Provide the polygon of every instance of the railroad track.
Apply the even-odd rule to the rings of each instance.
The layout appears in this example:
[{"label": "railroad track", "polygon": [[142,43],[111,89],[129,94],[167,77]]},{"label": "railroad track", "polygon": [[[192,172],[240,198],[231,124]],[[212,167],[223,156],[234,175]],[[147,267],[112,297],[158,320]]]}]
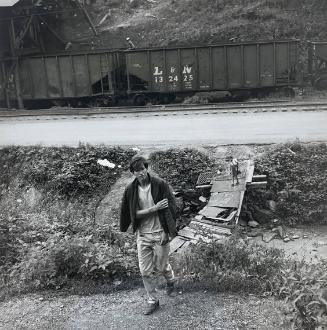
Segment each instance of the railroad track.
[{"label": "railroad track", "polygon": [[86,116],[99,115],[122,114],[129,114],[152,113],[158,114],[162,113],[177,112],[208,113],[208,114],[223,113],[245,113],[249,112],[253,113],[260,112],[279,112],[302,111],[322,111],[327,110],[327,102],[298,102],[280,101],[266,102],[254,101],[256,102],[234,103],[227,103],[205,104],[198,105],[194,104],[181,104],[159,105],[155,105],[139,107],[116,107],[82,108],[57,108],[34,110],[0,110],[0,117],[50,116]]}]

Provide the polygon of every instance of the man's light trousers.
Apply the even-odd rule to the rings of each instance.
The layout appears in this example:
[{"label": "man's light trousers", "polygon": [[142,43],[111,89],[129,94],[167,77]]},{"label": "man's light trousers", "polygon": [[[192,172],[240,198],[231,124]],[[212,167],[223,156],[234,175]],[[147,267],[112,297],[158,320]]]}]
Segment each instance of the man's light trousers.
[{"label": "man's light trousers", "polygon": [[155,273],[156,271],[163,275],[168,283],[174,282],[174,274],[171,266],[169,263],[169,258],[170,244],[168,243],[165,245],[160,245],[162,231],[157,233],[145,234],[137,233],[137,246],[139,265],[140,270],[145,288],[147,292],[148,298],[148,302],[154,302],[158,300],[155,288],[156,284]]}]

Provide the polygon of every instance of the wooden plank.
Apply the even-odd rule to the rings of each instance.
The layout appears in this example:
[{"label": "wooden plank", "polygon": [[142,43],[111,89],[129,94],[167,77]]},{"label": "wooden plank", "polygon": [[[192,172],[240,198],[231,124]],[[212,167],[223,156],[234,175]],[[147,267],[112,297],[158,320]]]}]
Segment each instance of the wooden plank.
[{"label": "wooden plank", "polygon": [[179,249],[187,242],[187,240],[178,236],[176,236],[170,243],[170,253],[176,252]]},{"label": "wooden plank", "polygon": [[178,236],[180,236],[190,239],[196,239],[196,235],[197,235],[196,231],[192,229],[189,227],[184,227],[184,228],[178,231]]},{"label": "wooden plank", "polygon": [[240,191],[234,191],[232,192],[231,192],[212,193],[208,203],[209,206],[215,206],[224,208],[237,208],[239,204],[239,197],[241,193]]},{"label": "wooden plank", "polygon": [[235,217],[236,221],[236,224],[238,224],[238,222],[240,214],[242,208],[242,204],[245,192],[243,191],[240,196],[240,201],[239,206]]},{"label": "wooden plank", "polygon": [[174,252],[177,253],[181,254],[185,253],[187,251],[190,245],[191,244],[193,244],[190,241],[186,241],[179,249]]},{"label": "wooden plank", "polygon": [[198,212],[199,215],[202,215],[208,218],[212,217],[216,217],[223,212],[224,212],[229,209],[225,208],[221,208],[213,206],[210,206],[206,205],[203,209]]},{"label": "wooden plank", "polygon": [[250,187],[253,188],[266,188],[267,182],[268,181],[261,181],[259,182],[251,182],[246,185]]},{"label": "wooden plank", "polygon": [[249,159],[247,168],[246,173],[246,183],[251,182],[252,182],[252,179],[254,171],[254,164],[251,164],[251,162]]},{"label": "wooden plank", "polygon": [[254,181],[266,181],[267,177],[267,176],[263,174],[264,175],[253,175],[252,179],[252,183]]},{"label": "wooden plank", "polygon": [[213,181],[213,184],[210,192],[212,193],[217,192],[224,192],[241,191],[246,190],[246,184],[244,179],[240,178],[239,180],[239,184],[237,185],[232,185],[232,181],[229,179],[230,180],[225,180]]},{"label": "wooden plank", "polygon": [[231,235],[231,229],[229,228],[223,227],[217,224],[207,220],[202,219],[204,220],[198,221],[192,221],[189,226],[192,228],[196,229],[200,227],[204,228],[219,234],[226,235]]},{"label": "wooden plank", "polygon": [[229,222],[233,220],[236,215],[238,210],[233,210],[235,211],[231,211],[227,218],[219,217],[209,217],[207,216],[206,218],[218,221]]}]

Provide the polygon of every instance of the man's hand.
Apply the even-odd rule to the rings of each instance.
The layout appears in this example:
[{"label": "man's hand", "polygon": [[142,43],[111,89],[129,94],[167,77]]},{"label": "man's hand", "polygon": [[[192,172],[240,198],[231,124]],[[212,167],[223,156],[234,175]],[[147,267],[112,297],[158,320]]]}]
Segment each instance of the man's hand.
[{"label": "man's hand", "polygon": [[162,231],[160,245],[166,245],[169,241],[169,235],[167,233],[163,232]]},{"label": "man's hand", "polygon": [[166,198],[158,202],[157,203],[155,206],[155,207],[157,211],[160,210],[164,209],[168,207],[168,199]]}]

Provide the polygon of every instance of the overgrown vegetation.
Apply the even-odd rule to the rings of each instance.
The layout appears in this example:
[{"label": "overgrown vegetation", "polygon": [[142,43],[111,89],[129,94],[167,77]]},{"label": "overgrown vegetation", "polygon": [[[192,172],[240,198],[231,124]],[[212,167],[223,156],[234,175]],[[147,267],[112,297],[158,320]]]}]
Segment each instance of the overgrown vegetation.
[{"label": "overgrown vegetation", "polygon": [[[22,292],[40,289],[59,289],[70,283],[86,280],[98,283],[126,278],[135,278],[139,276],[134,240],[127,234],[120,233],[112,227],[94,222],[94,212],[100,200],[109,192],[110,188],[127,168],[129,159],[135,154],[133,150],[116,148],[81,146],[76,148],[11,147],[0,149],[1,187],[0,215],[0,287]],[[313,265],[285,259],[282,251],[252,244],[236,234],[226,243],[202,243],[194,247],[178,263],[178,270],[184,284],[224,291],[241,291],[274,296],[287,300],[294,308],[288,312],[293,319],[294,329],[314,329],[327,323],[327,264],[325,260]],[[327,149],[326,144],[306,145],[296,143],[273,147],[256,162],[256,169],[268,175],[268,195],[277,201],[277,211],[281,219],[293,223],[308,221],[320,222],[327,218],[325,202],[326,190]],[[205,154],[195,149],[170,149],[152,153],[150,159],[154,171],[167,180],[175,187],[183,186],[193,188],[200,172],[222,166]],[[115,164],[115,168],[103,168],[97,162],[98,158],[106,159]]]},{"label": "overgrown vegetation", "polygon": [[293,329],[311,330],[320,329],[327,325],[327,262],[322,260],[318,264],[312,265],[302,262],[286,259],[282,251],[278,249],[267,248],[261,245],[248,242],[236,235],[223,244],[218,242],[201,243],[193,247],[190,252],[185,255],[180,263],[182,270],[181,275],[186,284],[201,288],[222,291],[248,292],[268,296],[274,296],[289,302],[289,309],[285,311],[293,325]]},{"label": "overgrown vegetation", "polygon": [[199,175],[202,171],[209,171],[220,166],[215,161],[205,154],[195,149],[188,148],[179,150],[172,148],[166,151],[159,151],[151,154],[149,158],[152,168],[158,175],[166,180],[175,187],[184,186],[188,188],[194,188]]},{"label": "overgrown vegetation", "polygon": [[[128,166],[129,159],[136,153],[132,150],[126,150],[119,148],[81,146],[77,148],[10,147],[1,149],[0,154],[2,173],[1,179],[0,222],[0,273],[2,288],[9,286],[16,290],[31,290],[43,288],[57,288],[68,283],[72,279],[111,279],[128,275],[132,276],[137,269],[135,254],[126,252],[130,247],[123,235],[106,226],[95,223],[94,214],[99,202],[108,192],[111,186]],[[113,168],[104,167],[97,164],[97,159],[106,159],[116,166]]]},{"label": "overgrown vegetation", "polygon": [[[268,182],[267,191],[263,197],[267,196],[277,202],[277,208],[276,212],[279,217],[284,223],[292,225],[302,223],[326,223],[327,219],[327,207],[326,203],[327,189],[327,145],[324,143],[313,145],[305,145],[298,142],[279,146],[273,149],[267,154],[256,160],[256,169],[259,174],[266,174],[268,177]],[[260,199],[261,196],[255,194],[252,201]]]},{"label": "overgrown vegetation", "polygon": [[[71,40],[82,39],[81,47],[85,45],[94,47],[127,48],[125,38],[129,36],[137,47],[201,44],[213,44],[221,42],[282,39],[323,40],[327,39],[326,20],[327,10],[325,2],[321,0],[235,0],[231,1],[221,0],[185,0],[181,1],[169,0],[145,1],[147,0],[111,1],[94,0],[88,1],[89,5],[88,9],[95,24],[102,22],[97,28],[101,33],[95,38],[81,13],[77,22],[73,14],[65,13],[65,20],[60,29],[65,29],[64,39]],[[75,26],[79,27],[77,32]],[[75,15],[79,14],[78,10]]]}]

